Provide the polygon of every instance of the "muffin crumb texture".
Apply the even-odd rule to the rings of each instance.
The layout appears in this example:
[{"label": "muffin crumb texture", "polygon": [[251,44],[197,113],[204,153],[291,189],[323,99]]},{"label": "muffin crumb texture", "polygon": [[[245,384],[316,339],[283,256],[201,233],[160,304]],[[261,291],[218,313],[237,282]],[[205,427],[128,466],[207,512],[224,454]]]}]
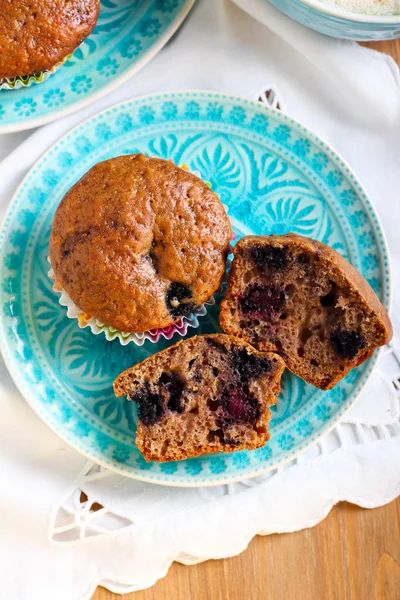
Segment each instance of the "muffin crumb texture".
[{"label": "muffin crumb texture", "polygon": [[322,243],[292,234],[282,236],[257,237],[249,236],[239,241],[234,250],[234,258],[229,276],[227,293],[221,305],[220,324],[225,331],[246,341],[260,350],[276,352],[283,357],[288,368],[304,380],[322,389],[330,389],[353,368],[372,355],[376,348],[385,344],[390,340],[393,331],[385,310],[365,279],[338,253]]},{"label": "muffin crumb texture", "polygon": [[269,407],[276,402],[280,387],[280,380],[284,367],[282,359],[275,354],[259,352],[245,343],[224,334],[215,334],[186,339],[120,374],[113,384],[116,396],[125,395],[138,404],[139,419],[136,442],[145,459],[163,462],[183,459],[214,452],[230,452],[242,449],[253,449],[264,445],[269,438],[268,425],[271,415]]}]

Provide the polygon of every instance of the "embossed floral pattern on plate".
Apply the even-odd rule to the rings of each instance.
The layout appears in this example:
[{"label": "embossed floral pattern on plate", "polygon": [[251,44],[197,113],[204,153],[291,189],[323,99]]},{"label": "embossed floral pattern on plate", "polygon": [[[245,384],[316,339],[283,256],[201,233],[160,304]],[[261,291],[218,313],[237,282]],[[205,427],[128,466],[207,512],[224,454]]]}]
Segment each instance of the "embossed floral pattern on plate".
[{"label": "embossed floral pattern on plate", "polygon": [[0,90],[0,133],[25,129],[39,125],[80,108],[119,84],[140,68],[157,52],[173,33],[193,5],[195,0],[101,0],[101,9],[97,26],[89,37],[80,45],[69,59],[45,82],[18,90]]},{"label": "embossed floral pattern on plate", "polygon": [[[376,356],[346,377],[334,390],[323,392],[306,384],[288,372],[284,374],[279,402],[272,408],[271,441],[263,448],[255,451],[211,456],[164,465],[144,462],[134,443],[136,413],[135,404],[113,396],[112,381],[119,371],[170,345],[167,339],[154,344],[120,346],[77,326],[75,321],[67,318],[47,275],[48,244],[52,218],[56,207],[68,188],[95,163],[116,155],[140,152],[184,163],[208,179],[226,204],[238,238],[246,234],[293,231],[314,237],[334,247],[354,264],[370,282],[386,306],[389,302],[389,274],[386,244],[376,214],[356,178],[336,153],[312,133],[279,112],[247,100],[208,92],[183,92],[150,96],[113,107],[74,129],[38,162],[19,188],[5,220],[1,234],[1,262],[4,274],[0,292],[2,314],[0,336],[6,361],[22,392],[40,416],[69,443],[96,461],[133,477],[158,483],[182,486],[216,484],[255,475],[290,459],[314,442],[335,424],[354,401],[376,362]],[[202,333],[218,331],[218,299],[199,326]]]}]

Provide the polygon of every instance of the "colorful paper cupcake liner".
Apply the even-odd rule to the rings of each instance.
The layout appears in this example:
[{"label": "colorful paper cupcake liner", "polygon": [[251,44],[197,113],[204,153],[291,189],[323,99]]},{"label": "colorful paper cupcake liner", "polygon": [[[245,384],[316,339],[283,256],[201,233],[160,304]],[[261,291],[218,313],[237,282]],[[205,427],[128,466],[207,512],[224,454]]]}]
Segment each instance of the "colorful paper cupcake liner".
[{"label": "colorful paper cupcake liner", "polygon": [[[59,303],[62,306],[67,308],[67,317],[71,319],[77,319],[79,328],[84,328],[89,327],[94,335],[104,334],[108,341],[119,340],[120,344],[124,346],[132,342],[138,346],[142,346],[146,340],[152,343],[157,343],[162,336],[169,341],[176,334],[181,336],[185,336],[189,328],[197,328],[199,325],[198,317],[205,316],[207,312],[206,305],[214,305],[215,301],[214,297],[205,303],[195,308],[189,315],[184,317],[167,327],[138,333],[134,333],[122,332],[112,327],[105,325],[100,321],[86,314],[77,307],[64,289],[59,287],[56,282],[53,286],[53,290],[60,294]],[[55,277],[52,267],[48,273],[50,278],[54,279]]]},{"label": "colorful paper cupcake liner", "polygon": [[0,90],[7,90],[20,89],[29,87],[33,84],[39,84],[49,79],[49,77],[55,73],[72,55],[66,56],[62,61],[50,69],[39,73],[26,76],[19,76],[11,78],[6,78],[0,79]]},{"label": "colorful paper cupcake liner", "polygon": [[[207,310],[206,305],[210,306],[215,304],[215,300],[213,296],[205,303],[197,307],[187,316],[183,317],[178,321],[165,328],[161,328],[138,333],[122,332],[112,327],[106,325],[82,311],[77,307],[64,289],[55,282],[53,286],[53,290],[60,294],[59,304],[67,308],[67,316],[71,319],[77,319],[80,328],[89,327],[93,334],[97,335],[103,333],[108,341],[112,341],[116,339],[124,346],[132,342],[138,346],[142,346],[146,340],[152,343],[157,343],[161,336],[169,340],[176,334],[183,337],[187,334],[188,328],[197,328],[199,325],[198,317],[206,316]],[[211,183],[202,179],[200,172],[193,170],[192,172],[186,164],[180,164],[180,168],[190,172],[203,180],[206,185],[211,189],[212,187]],[[55,280],[55,275],[52,267],[48,273],[49,277]],[[228,213],[228,205],[222,204],[226,212]],[[232,233],[231,241],[236,239],[236,234]],[[232,253],[232,245],[228,251]],[[218,292],[222,292],[222,283],[221,288]],[[48,256],[48,260],[51,265],[50,260]],[[226,277],[225,272],[224,282]],[[215,194],[220,197],[218,193]]]}]

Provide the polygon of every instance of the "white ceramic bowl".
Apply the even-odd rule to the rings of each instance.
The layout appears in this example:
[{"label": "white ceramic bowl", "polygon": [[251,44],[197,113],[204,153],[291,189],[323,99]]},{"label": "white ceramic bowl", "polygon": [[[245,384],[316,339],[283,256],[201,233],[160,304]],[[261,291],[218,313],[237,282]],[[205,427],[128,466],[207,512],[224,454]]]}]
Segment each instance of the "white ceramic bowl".
[{"label": "white ceramic bowl", "polygon": [[334,5],[330,6],[318,0],[268,0],[274,6],[297,21],[315,30],[333,37],[363,41],[368,41],[400,38],[400,15],[384,16],[361,14],[342,9]]}]

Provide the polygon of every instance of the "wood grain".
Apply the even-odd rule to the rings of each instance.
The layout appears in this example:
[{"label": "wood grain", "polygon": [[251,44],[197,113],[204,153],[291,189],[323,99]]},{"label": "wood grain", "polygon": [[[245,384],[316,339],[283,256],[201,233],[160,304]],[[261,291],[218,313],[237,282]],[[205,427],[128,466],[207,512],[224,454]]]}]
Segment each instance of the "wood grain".
[{"label": "wood grain", "polygon": [[[207,562],[188,567],[173,563],[166,577],[150,589],[122,596],[114,594],[99,586],[91,600],[307,600],[400,600],[400,498],[388,505],[374,510],[366,510],[344,503],[337,505],[323,522],[310,529],[290,534],[256,537],[242,554],[234,558]],[[363,45],[390,54],[400,66],[400,40],[369,43]]]},{"label": "wood grain", "polygon": [[400,39],[396,39],[398,40],[393,40],[374,42],[363,43],[362,45],[376,50],[391,55],[400,67]]},{"label": "wood grain", "polygon": [[343,503],[336,506],[324,521],[313,528],[294,533],[254,538],[245,552],[236,557],[217,561],[210,561],[189,567],[176,564],[172,565],[167,576],[150,589],[121,596],[99,587],[91,600],[224,600],[400,600],[400,498],[381,508],[369,510]]}]

